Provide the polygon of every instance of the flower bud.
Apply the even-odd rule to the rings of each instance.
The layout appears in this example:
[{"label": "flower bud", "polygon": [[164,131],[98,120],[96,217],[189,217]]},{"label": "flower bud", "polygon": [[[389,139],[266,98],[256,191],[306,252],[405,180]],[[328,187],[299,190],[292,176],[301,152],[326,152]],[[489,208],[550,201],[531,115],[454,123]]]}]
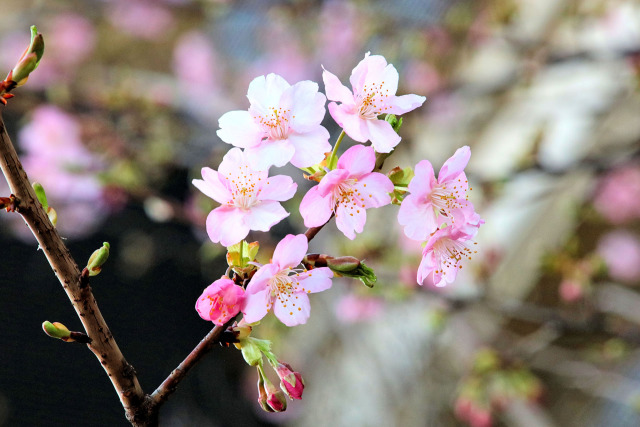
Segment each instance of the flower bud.
[{"label": "flower bud", "polygon": [[385,121],[386,121],[391,124],[392,128],[397,133],[402,125],[403,120],[402,117],[398,118],[393,114],[387,114],[385,117]]},{"label": "flower bud", "polygon": [[30,45],[24,53],[6,79],[16,82],[16,86],[20,86],[25,83],[30,73],[35,70],[39,63],[44,51],[44,42],[42,34],[38,34],[36,26],[31,26],[31,41]]},{"label": "flower bud", "polygon": [[275,369],[281,381],[280,386],[283,391],[292,399],[301,399],[305,384],[303,379],[300,373],[293,371],[290,365],[278,361],[278,365]]},{"label": "flower bud", "polygon": [[57,213],[50,205],[47,210],[47,215],[53,226],[56,228],[58,216],[57,218]]},{"label": "flower bud", "polygon": [[48,321],[44,321],[42,325],[44,331],[49,337],[60,339],[64,341],[74,341],[71,338],[71,333],[66,326],[58,322],[52,323]]},{"label": "flower bud", "polygon": [[89,271],[89,276],[96,276],[101,272],[102,266],[107,260],[109,256],[109,252],[110,246],[108,242],[104,242],[102,247],[93,252],[90,258],[86,267]]},{"label": "flower bud", "polygon": [[35,193],[38,200],[42,205],[46,213],[49,207],[47,199],[46,193],[42,185],[38,182],[33,182],[32,185],[33,188]]},{"label": "flower bud", "polygon": [[333,272],[345,277],[358,278],[365,286],[372,288],[377,279],[375,272],[361,261],[354,257],[348,256],[343,257],[331,258],[327,258],[327,265]]},{"label": "flower bud", "polygon": [[276,388],[264,374],[261,367],[259,365],[258,370],[259,375],[258,386],[259,396],[258,401],[263,410],[267,412],[282,412],[286,410],[287,404],[284,393]]},{"label": "flower bud", "polygon": [[259,377],[257,385],[258,389],[258,402],[263,410],[267,412],[274,412],[274,410],[269,406],[267,402],[268,398],[267,392],[265,388],[265,383],[264,378],[259,367],[258,369]]}]

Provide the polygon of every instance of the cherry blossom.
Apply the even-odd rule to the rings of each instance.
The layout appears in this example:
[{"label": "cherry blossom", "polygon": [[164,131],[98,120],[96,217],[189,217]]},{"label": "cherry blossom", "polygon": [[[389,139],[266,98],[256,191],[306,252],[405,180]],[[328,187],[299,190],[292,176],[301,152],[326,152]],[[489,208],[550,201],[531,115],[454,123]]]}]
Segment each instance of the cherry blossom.
[{"label": "cherry blossom", "polygon": [[310,313],[310,306],[307,294],[323,291],[330,288],[333,275],[330,269],[326,267],[316,268],[308,271],[294,268],[300,264],[308,249],[308,242],[306,236],[302,235],[288,235],[276,245],[271,263],[262,266],[255,274],[247,286],[246,297],[242,310],[246,322],[253,323],[262,319],[272,308],[277,318],[288,326],[293,326],[306,323]]},{"label": "cherry blossom", "polygon": [[232,111],[225,114],[219,119],[220,128],[216,133],[225,142],[244,149],[252,167],[257,170],[264,170],[273,165],[280,167],[290,161],[295,166],[300,168],[312,166],[322,161],[325,153],[331,150],[328,131],[320,124],[325,114],[325,96],[319,92],[317,83],[309,81],[301,81],[292,86],[282,77],[273,73],[266,76],[257,77],[250,83],[247,96],[251,105],[248,111]]},{"label": "cherry blossom", "polygon": [[289,364],[278,361],[277,366],[274,367],[277,374],[281,381],[280,384],[281,389],[285,392],[290,399],[301,399],[305,385],[302,377],[300,373],[293,370]]},{"label": "cherry blossom", "polygon": [[400,115],[413,110],[421,106],[426,98],[422,96],[414,95],[395,96],[397,90],[399,77],[397,71],[393,65],[387,63],[384,57],[367,53],[362,61],[353,69],[350,79],[353,92],[343,85],[335,75],[326,70],[322,73],[328,100],[341,102],[339,104],[332,102],[328,107],[331,115],[334,119],[353,140],[360,142],[371,141],[376,152],[389,153],[402,140],[389,123],[382,119],[377,118],[382,114],[391,114]]},{"label": "cherry blossom", "polygon": [[458,270],[462,268],[461,261],[466,258],[470,259],[475,252],[472,248],[475,243],[471,239],[475,236],[465,233],[462,229],[453,226],[449,226],[437,230],[428,240],[422,254],[422,260],[418,270],[417,281],[421,286],[430,274],[435,286],[441,287],[455,280]]},{"label": "cherry blossom", "polygon": [[224,157],[217,171],[207,167],[202,169],[203,180],[194,179],[193,184],[206,195],[221,204],[208,215],[206,223],[207,233],[212,241],[227,246],[233,245],[246,237],[250,230],[268,231],[271,227],[289,215],[279,202],[288,200],[295,194],[297,186],[290,177],[282,175],[268,177],[268,171],[256,171],[251,168],[245,155],[239,148],[232,148]]},{"label": "cherry blossom", "polygon": [[354,240],[356,233],[362,233],[366,218],[366,209],[380,207],[389,204],[391,200],[388,193],[392,192],[394,187],[389,178],[380,173],[372,172],[375,165],[375,153],[372,147],[357,145],[348,149],[339,159],[335,170],[331,171],[324,176],[318,185],[310,189],[304,197],[300,205],[300,211],[304,219],[305,226],[312,227],[323,225],[330,219],[332,213],[336,214],[336,225],[349,239]]},{"label": "cherry blossom", "polygon": [[200,317],[205,320],[212,321],[216,326],[221,326],[235,316],[240,312],[240,308],[245,296],[245,292],[243,288],[237,285],[229,278],[224,276],[215,281],[203,291],[202,295],[198,299],[195,307]]},{"label": "cherry blossom", "polygon": [[[432,164],[427,160],[423,160],[416,165],[414,177],[409,184],[408,188],[410,195],[406,196],[401,205],[398,215],[398,222],[404,226],[404,232],[407,237],[415,240],[424,241],[446,220],[450,223],[458,221],[460,226],[470,225],[478,227],[483,222],[475,212],[472,204],[468,200],[468,193],[469,187],[464,170],[470,158],[470,148],[466,146],[457,150],[455,154],[444,163],[436,180]],[[457,216],[453,213],[458,210]]]},{"label": "cherry blossom", "polygon": [[635,235],[628,231],[620,229],[615,231],[610,232],[603,237],[598,244],[597,251],[604,261],[607,266],[609,275],[614,279],[626,282],[636,282],[640,280],[640,239]]}]

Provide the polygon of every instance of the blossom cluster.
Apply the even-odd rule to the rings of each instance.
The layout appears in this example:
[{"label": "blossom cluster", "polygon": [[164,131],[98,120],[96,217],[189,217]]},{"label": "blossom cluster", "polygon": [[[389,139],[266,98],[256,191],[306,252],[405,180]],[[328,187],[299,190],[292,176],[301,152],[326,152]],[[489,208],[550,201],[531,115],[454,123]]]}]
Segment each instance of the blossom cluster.
[{"label": "blossom cluster", "polygon": [[[202,169],[202,179],[194,179],[193,184],[206,195],[220,204],[207,215],[206,228],[210,239],[229,248],[228,262],[233,274],[221,278],[206,289],[195,306],[202,318],[222,326],[241,312],[245,323],[256,324],[270,311],[287,326],[303,325],[311,315],[308,294],[330,289],[333,274],[349,275],[331,266],[313,265],[306,261],[308,238],[305,234],[288,235],[278,243],[269,264],[259,265],[252,254],[243,253],[244,241],[250,231],[266,231],[289,215],[281,203],[291,199],[297,191],[297,184],[287,175],[270,175],[269,168],[291,164],[309,174],[306,178],[317,183],[303,197],[298,209],[306,227],[322,227],[335,216],[337,228],[351,241],[364,230],[367,209],[378,208],[403,199],[398,218],[408,238],[426,242],[417,276],[420,285],[429,274],[438,287],[452,282],[463,259],[473,254],[473,239],[482,221],[468,198],[469,187],[464,171],[470,156],[470,147],[462,147],[443,166],[437,179],[429,162],[423,159],[415,168],[415,177],[409,182],[396,182],[392,175],[381,174],[376,167],[378,153],[390,153],[401,140],[396,122],[387,119],[414,110],[423,104],[426,98],[416,95],[397,96],[398,72],[383,56],[368,54],[354,69],[350,78],[351,89],[343,85],[337,76],[325,69],[323,75],[326,97],[315,82],[302,81],[292,85],[276,73],[258,77],[250,83],[247,94],[249,109],[228,112],[219,119],[218,138],[232,146],[216,170],[206,167]],[[329,114],[343,130],[334,147],[329,142],[330,134],[322,124],[325,117],[327,99]],[[346,134],[356,143],[340,155],[338,148]],[[395,197],[399,190],[403,197]]]}]

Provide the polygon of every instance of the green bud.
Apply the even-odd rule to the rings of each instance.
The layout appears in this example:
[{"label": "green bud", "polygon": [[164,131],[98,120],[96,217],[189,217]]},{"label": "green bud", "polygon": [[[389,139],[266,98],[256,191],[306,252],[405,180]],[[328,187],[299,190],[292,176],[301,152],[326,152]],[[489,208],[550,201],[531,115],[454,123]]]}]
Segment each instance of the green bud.
[{"label": "green bud", "polygon": [[42,34],[38,34],[36,26],[31,26],[31,41],[30,45],[20,59],[11,72],[8,78],[17,83],[17,86],[24,84],[30,73],[36,69],[42,57],[44,50],[44,42]]},{"label": "green bud", "polygon": [[45,211],[46,213],[49,207],[45,191],[42,185],[38,182],[33,182],[32,186],[38,199],[42,205]]},{"label": "green bud", "polygon": [[234,267],[243,268],[247,267],[249,262],[254,261],[257,255],[259,248],[259,243],[257,242],[248,243],[244,240],[227,248],[227,262],[230,267]]},{"label": "green bud", "polygon": [[109,252],[110,246],[108,242],[104,242],[102,247],[93,252],[90,258],[86,267],[89,271],[89,276],[96,276],[101,272],[102,266],[107,260],[109,256]]},{"label": "green bud", "polygon": [[53,226],[56,227],[57,223],[57,212],[53,208],[49,206],[47,210],[47,215]]},{"label": "green bud", "polygon": [[70,337],[71,333],[66,326],[58,322],[52,323],[48,321],[44,321],[42,325],[44,331],[49,337],[60,339],[64,341],[74,341]]},{"label": "green bud", "polygon": [[402,125],[403,120],[402,117],[398,118],[393,114],[387,114],[385,117],[385,121],[386,121],[391,124],[392,128],[397,133]]},{"label": "green bud", "polygon": [[345,257],[329,258],[327,260],[327,265],[333,272],[343,276],[359,279],[366,286],[371,288],[377,280],[375,273],[371,268],[367,266],[361,261],[354,257],[346,256]]},{"label": "green bud", "polygon": [[396,167],[390,171],[387,175],[394,185],[399,186],[408,186],[411,181],[415,175],[413,170],[410,166],[403,169]]}]

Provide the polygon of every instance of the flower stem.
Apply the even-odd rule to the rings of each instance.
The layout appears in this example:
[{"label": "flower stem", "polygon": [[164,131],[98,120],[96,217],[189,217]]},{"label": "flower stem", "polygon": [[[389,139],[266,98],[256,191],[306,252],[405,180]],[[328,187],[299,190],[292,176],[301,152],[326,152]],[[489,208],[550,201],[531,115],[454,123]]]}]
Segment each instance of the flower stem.
[{"label": "flower stem", "polygon": [[346,134],[344,130],[343,129],[341,133],[339,136],[328,160],[327,165],[330,169],[334,169],[332,167],[333,162],[337,155],[338,150],[343,139]]}]

